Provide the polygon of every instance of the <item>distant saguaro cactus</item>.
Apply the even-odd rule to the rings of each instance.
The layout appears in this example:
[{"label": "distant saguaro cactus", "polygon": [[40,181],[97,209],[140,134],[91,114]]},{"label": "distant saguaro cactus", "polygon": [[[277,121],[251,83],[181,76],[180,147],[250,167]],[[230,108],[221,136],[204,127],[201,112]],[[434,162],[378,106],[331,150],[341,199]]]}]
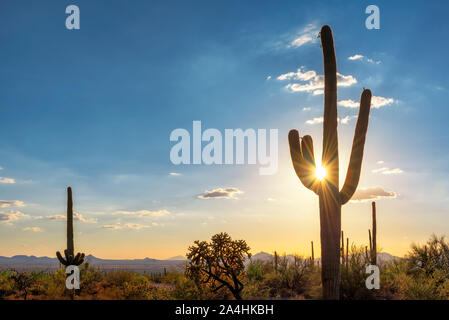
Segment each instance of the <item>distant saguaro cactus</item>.
[{"label": "distant saguaro cactus", "polygon": [[67,202],[67,248],[64,252],[65,256],[65,260],[62,256],[60,252],[56,252],[57,257],[61,264],[66,266],[73,265],[77,265],[75,266],[81,265],[84,261],[85,253],[78,253],[75,257],[74,252],[73,229],[73,209],[72,192],[71,187],[68,187],[67,192],[68,197]]},{"label": "distant saguaro cactus", "polygon": [[290,152],[295,171],[302,183],[319,196],[320,217],[323,299],[339,299],[340,251],[341,213],[341,206],[348,202],[356,190],[360,176],[363,153],[368,125],[371,100],[371,92],[368,88],[362,91],[359,112],[346,179],[343,188],[339,192],[339,169],[337,123],[337,68],[332,31],[330,27],[326,25],[321,28],[320,35],[324,60],[324,109],[322,165],[327,172],[326,177],[320,181],[315,174],[316,168],[314,156],[312,139],[308,134],[300,139],[298,130],[290,130],[289,135]]},{"label": "distant saguaro cactus", "polygon": [[376,265],[377,263],[377,230],[376,209],[376,205],[374,201],[372,203],[372,237],[371,235],[371,231],[369,230],[370,251],[370,261],[372,265]]}]

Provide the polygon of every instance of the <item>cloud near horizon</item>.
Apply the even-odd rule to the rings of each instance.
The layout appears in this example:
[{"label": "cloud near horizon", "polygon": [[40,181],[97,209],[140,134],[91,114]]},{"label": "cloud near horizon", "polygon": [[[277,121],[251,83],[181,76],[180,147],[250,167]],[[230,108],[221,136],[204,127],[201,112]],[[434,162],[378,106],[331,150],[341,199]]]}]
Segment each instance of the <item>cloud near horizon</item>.
[{"label": "cloud near horizon", "polygon": [[164,209],[165,210],[152,211],[148,210],[128,211],[117,211],[112,214],[115,215],[119,215],[136,216],[140,218],[149,216],[150,217],[159,217],[167,215],[171,214],[170,213],[169,211]]},{"label": "cloud near horizon", "polygon": [[382,187],[372,187],[368,188],[363,188],[357,189],[350,201],[351,202],[362,202],[376,200],[386,198],[397,198],[397,194],[395,192],[391,191],[387,191]]},{"label": "cloud near horizon", "polygon": [[21,230],[25,231],[40,232],[42,232],[42,229],[38,227],[26,227]]},{"label": "cloud near horizon", "polygon": [[23,201],[15,200],[0,200],[0,208],[13,207],[21,207],[25,206],[25,203]]},{"label": "cloud near horizon", "polygon": [[239,199],[234,196],[237,194],[241,194],[244,192],[240,190],[237,188],[231,187],[229,188],[218,188],[211,190],[207,190],[202,194],[198,195],[199,200],[200,199]]},{"label": "cloud near horizon", "polygon": [[11,210],[9,211],[0,211],[0,222],[5,222],[10,225],[11,221],[16,221],[20,219],[21,218],[27,218],[31,216],[20,211],[15,211]]},{"label": "cloud near horizon", "polygon": [[3,177],[0,177],[0,183],[7,184],[14,184],[16,183],[15,179]]},{"label": "cloud near horizon", "polygon": [[[95,218],[87,218],[85,217],[81,214],[77,212],[74,212],[73,215],[73,219],[76,221],[78,221],[86,223],[97,223],[97,219]],[[45,217],[48,219],[58,221],[58,220],[62,221],[66,221],[67,219],[68,218],[64,215],[52,215]]]}]

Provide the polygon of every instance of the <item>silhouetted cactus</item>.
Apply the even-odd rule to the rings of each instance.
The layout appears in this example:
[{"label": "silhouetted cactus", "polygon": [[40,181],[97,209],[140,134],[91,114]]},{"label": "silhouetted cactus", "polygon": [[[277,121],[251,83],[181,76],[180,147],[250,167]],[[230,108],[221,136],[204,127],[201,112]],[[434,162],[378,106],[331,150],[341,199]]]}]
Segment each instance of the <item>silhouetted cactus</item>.
[{"label": "silhouetted cactus", "polygon": [[328,175],[321,181],[316,178],[315,173],[316,168],[315,164],[312,139],[308,134],[301,139],[297,130],[290,130],[289,135],[290,152],[295,171],[302,183],[319,196],[320,216],[322,271],[323,299],[339,299],[340,251],[341,211],[341,206],[348,202],[356,190],[360,176],[363,152],[368,124],[371,100],[371,91],[367,89],[362,91],[359,113],[353,143],[349,166],[343,188],[339,192],[339,169],[337,123],[337,69],[332,32],[330,26],[323,26],[320,33],[324,62],[324,111],[322,164]]},{"label": "silhouetted cactus", "polygon": [[315,264],[314,251],[314,249],[313,240],[312,242],[311,240],[311,262],[312,268]]},{"label": "silhouetted cactus", "polygon": [[376,210],[376,206],[375,202],[372,202],[372,237],[371,235],[371,231],[369,230],[370,251],[370,261],[372,265],[376,265],[377,263],[377,231]]},{"label": "silhouetted cactus", "polygon": [[85,253],[78,253],[75,257],[74,252],[73,229],[73,209],[72,192],[71,187],[68,187],[67,192],[68,197],[67,202],[67,248],[64,252],[65,256],[65,260],[62,256],[59,251],[56,253],[57,257],[61,264],[66,266],[73,265],[80,266],[84,261]]}]

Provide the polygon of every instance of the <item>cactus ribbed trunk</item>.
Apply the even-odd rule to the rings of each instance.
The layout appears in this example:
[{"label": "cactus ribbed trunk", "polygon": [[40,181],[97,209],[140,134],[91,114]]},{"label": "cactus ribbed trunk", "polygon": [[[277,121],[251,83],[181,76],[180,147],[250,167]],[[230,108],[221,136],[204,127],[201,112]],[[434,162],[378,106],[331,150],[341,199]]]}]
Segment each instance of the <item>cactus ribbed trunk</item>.
[{"label": "cactus ribbed trunk", "polygon": [[327,197],[321,195],[319,198],[320,209],[321,247],[321,271],[323,291],[323,298],[335,300],[339,298],[339,285],[340,263],[340,238],[341,216],[341,206],[330,203]]},{"label": "cactus ribbed trunk", "polygon": [[67,197],[68,195],[67,202],[67,246],[68,254],[72,256],[74,256],[74,251],[73,230],[73,206],[72,195],[72,191],[71,187],[68,187],[67,192]]},{"label": "cactus ribbed trunk", "polygon": [[324,112],[323,135],[322,165],[326,170],[326,179],[321,182],[319,193],[321,237],[322,275],[323,295],[323,299],[339,299],[340,248],[341,214],[341,206],[339,188],[339,169],[338,146],[337,121],[337,66],[332,33],[330,28],[323,28],[320,35],[322,44],[324,68]]}]

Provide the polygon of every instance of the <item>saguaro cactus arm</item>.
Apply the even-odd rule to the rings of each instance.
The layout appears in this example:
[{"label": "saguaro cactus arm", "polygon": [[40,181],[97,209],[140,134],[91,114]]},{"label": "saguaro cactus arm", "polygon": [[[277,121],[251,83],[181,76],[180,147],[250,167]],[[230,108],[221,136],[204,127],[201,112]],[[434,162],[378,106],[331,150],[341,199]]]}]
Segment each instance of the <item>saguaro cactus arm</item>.
[{"label": "saguaro cactus arm", "polygon": [[369,120],[370,107],[372,95],[370,89],[365,89],[361,94],[359,111],[352,148],[349,165],[344,185],[340,193],[340,201],[342,205],[348,202],[351,198],[356,190],[360,177],[363,154]]},{"label": "saguaro cactus arm", "polygon": [[292,160],[293,165],[296,173],[303,185],[317,194],[319,193],[319,182],[316,178],[315,173],[316,168],[314,156],[313,146],[313,142],[312,137],[308,135],[303,137],[300,142],[299,132],[293,129],[289,133],[289,138],[290,152]]}]

